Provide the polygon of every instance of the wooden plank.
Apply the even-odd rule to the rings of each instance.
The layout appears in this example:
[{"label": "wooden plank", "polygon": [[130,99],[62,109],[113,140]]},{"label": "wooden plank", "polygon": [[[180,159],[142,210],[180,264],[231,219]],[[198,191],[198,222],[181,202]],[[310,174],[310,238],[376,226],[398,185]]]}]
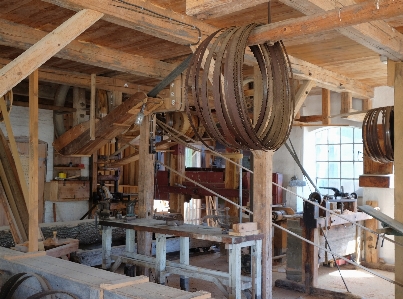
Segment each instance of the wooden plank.
[{"label": "wooden plank", "polygon": [[[140,126],[140,134],[139,153],[140,157],[139,162],[138,187],[138,213],[139,217],[148,219],[153,216],[154,190],[154,155],[150,154],[149,150],[150,134],[150,116],[145,116],[141,125]],[[138,254],[151,255],[152,233],[143,231],[138,233]],[[147,276],[149,270],[144,268],[140,269],[140,273]]]},{"label": "wooden plank", "polygon": [[362,205],[364,206],[359,206],[358,209],[364,212],[378,220],[386,226],[387,226],[393,229],[402,234],[403,234],[403,223],[400,222],[390,217],[369,205]]},{"label": "wooden plank", "polygon": [[330,90],[326,89],[322,89],[322,123],[325,125],[327,125],[331,123],[331,119],[329,118],[330,114],[331,103],[330,102]]},{"label": "wooden plank", "polygon": [[[306,242],[302,242],[302,280],[305,285],[305,291],[309,295],[311,287],[318,287],[318,248]],[[318,239],[319,237],[317,228],[309,228],[303,225],[302,232],[302,237],[307,239],[316,244],[318,244]]]},{"label": "wooden plank", "polygon": [[87,10],[82,10],[76,14],[50,33],[48,34],[22,54],[0,70],[0,96],[3,96],[7,91],[12,89],[17,84],[55,54],[65,47],[69,43],[89,27],[102,17],[103,14],[95,11]]},{"label": "wooden plank", "polygon": [[[126,72],[135,75],[163,79],[174,69],[173,65],[155,59],[151,59],[126,53],[122,51],[115,50],[84,41],[75,40],[70,42],[61,52],[56,51],[49,57],[53,56],[109,69],[122,72]],[[3,20],[0,20],[0,35],[1,39],[0,44],[13,47],[17,47],[23,49],[27,49],[43,38],[47,33],[41,30]],[[14,34],[10,34],[10,32],[18,32],[18,35]],[[88,88],[89,84],[85,86]]]},{"label": "wooden plank", "polygon": [[29,192],[28,201],[29,223],[29,240],[28,251],[33,252],[38,251],[38,237],[39,239],[38,230],[39,225],[38,216],[38,174],[39,176],[38,161],[38,100],[38,70],[35,70],[29,77],[29,150]]},{"label": "wooden plank", "polygon": [[[22,191],[21,186],[13,157],[7,141],[1,129],[0,132],[0,177],[4,188],[6,192],[7,198],[16,221],[17,225],[22,236],[23,241],[28,241],[28,231],[29,227],[28,220],[28,212],[26,203],[24,195]],[[24,180],[25,183],[25,177]]]},{"label": "wooden plank", "polygon": [[[376,235],[368,231],[365,231],[365,258],[366,262],[371,263],[378,263],[378,251],[376,241],[377,243],[377,239]],[[378,228],[378,224],[376,219],[368,219],[370,220],[365,220],[365,227],[374,231]],[[366,205],[373,207],[378,207],[378,202],[376,201],[366,201]]]},{"label": "wooden plank", "polygon": [[229,235],[234,236],[241,236],[256,235],[261,233],[261,231],[259,230],[251,230],[253,231],[237,232],[231,231],[230,230]]},{"label": "wooden plank", "polygon": [[321,115],[311,115],[307,116],[300,116],[298,120],[297,118],[296,121],[309,123],[310,122],[322,122],[323,116]]},{"label": "wooden plank", "polygon": [[387,62],[387,86],[394,87],[394,83],[395,69],[395,64],[396,62],[392,60],[388,59]]},{"label": "wooden plank", "polygon": [[79,241],[75,239],[67,239],[66,242],[68,242],[67,244],[53,248],[45,251],[47,256],[51,256],[57,258],[77,251],[79,247]]},{"label": "wooden plank", "polygon": [[58,202],[73,201],[77,201],[88,200],[90,195],[89,192],[89,181],[51,181],[45,183],[44,198],[49,201]]},{"label": "wooden plank", "polygon": [[39,251],[35,252],[30,252],[22,254],[10,255],[4,255],[3,258],[4,259],[9,261],[25,259],[30,259],[38,257],[46,256],[46,252],[44,251]]},{"label": "wooden plank", "polygon": [[111,290],[120,288],[128,286],[131,286],[139,284],[147,283],[149,282],[149,278],[145,276],[140,276],[136,277],[132,277],[119,280],[115,281],[112,283],[104,283],[100,284],[100,288],[107,290]]},{"label": "wooden plank", "polygon": [[136,151],[136,153],[131,154],[126,157],[125,157],[121,159],[117,160],[114,162],[110,164],[107,165],[110,167],[119,167],[139,160],[139,155]]},{"label": "wooden plank", "polygon": [[303,82],[299,88],[295,96],[295,103],[294,116],[299,112],[301,108],[311,89],[315,86],[315,82],[312,80],[303,80]]},{"label": "wooden plank", "polygon": [[367,187],[386,188],[390,188],[390,177],[388,176],[382,176],[366,175],[362,175],[360,176],[359,177],[359,186],[362,187]]},{"label": "wooden plank", "polygon": [[195,16],[201,19],[206,19],[222,17],[223,16],[249,8],[250,8],[263,3],[267,3],[267,0],[254,0],[246,2],[242,0],[205,0],[186,0],[186,14],[190,16]]},{"label": "wooden plank", "polygon": [[271,208],[272,200],[272,180],[271,175],[266,175],[272,173],[272,167],[273,151],[269,151],[265,152],[261,151],[253,151],[253,168],[254,172],[253,179],[253,221],[258,223],[258,226],[264,236],[262,248],[262,298],[267,299],[272,298],[272,228],[272,206]]},{"label": "wooden plank", "polygon": [[[403,222],[403,184],[400,183],[403,178],[403,156],[398,153],[403,153],[403,118],[395,117],[394,120],[394,128],[395,126],[394,135],[394,150],[396,154],[394,158],[395,174],[394,176],[395,182],[400,182],[395,184],[394,195],[394,217],[396,221]],[[394,111],[395,115],[403,115],[403,62],[399,62],[395,64],[394,89]],[[399,246],[395,246],[395,280],[401,284],[403,283],[403,248]],[[403,287],[395,285],[395,298],[403,298]],[[403,237],[399,236],[395,236],[395,241],[400,243],[403,242]]]},{"label": "wooden plank", "polygon": [[[175,151],[169,154],[170,160],[169,164],[171,168],[181,173],[185,173],[185,145],[178,144],[173,148]],[[169,193],[169,199],[170,209],[178,213],[184,214],[184,194],[179,194]],[[182,184],[184,180],[182,177],[170,171],[169,179],[169,183],[171,186],[175,186],[175,184]]]},{"label": "wooden plank", "polygon": [[[225,189],[235,189],[239,188],[239,167],[232,163],[226,162],[224,176]],[[239,208],[229,202],[225,202],[225,207],[229,208],[228,213],[230,217],[239,219]],[[244,154],[234,153],[230,153],[227,152],[222,154],[237,164],[241,164],[242,159]],[[231,197],[230,200],[235,203],[239,205],[239,197]]]},{"label": "wooden plank", "polygon": [[352,110],[352,93],[350,92],[342,92],[341,95],[341,108],[340,113],[346,113],[355,112],[353,111]]},{"label": "wooden plank", "polygon": [[[345,36],[346,36],[381,55],[388,57],[394,60],[401,60],[403,54],[400,46],[403,41],[403,35],[399,32],[390,26],[384,21],[378,20],[380,21],[373,21],[339,29],[337,31]],[[329,10],[334,10],[336,5],[333,0],[313,0],[303,1],[281,0],[279,1],[307,15],[310,15]],[[351,0],[338,0],[337,7],[343,7],[363,1]],[[392,82],[393,80],[394,74],[392,74]]]},{"label": "wooden plank", "polygon": [[367,111],[371,109],[372,109],[372,99],[368,98],[364,98],[366,99],[362,99],[362,109],[363,111]]},{"label": "wooden plank", "polygon": [[0,203],[3,208],[5,216],[8,222],[7,222],[10,228],[11,233],[15,244],[23,243],[23,240],[21,234],[17,225],[13,214],[10,206],[8,202],[4,188],[2,183],[0,181]]},{"label": "wooden plank", "polygon": [[5,126],[8,134],[9,144],[14,161],[19,180],[23,194],[24,199],[26,204],[28,205],[28,189],[27,182],[25,178],[20,158],[15,139],[12,128],[11,123],[4,98],[3,96],[0,100],[0,107],[4,121]]},{"label": "wooden plank", "polygon": [[232,229],[234,230],[232,231],[238,233],[243,232],[247,232],[254,231],[258,230],[256,222],[247,222],[243,223],[233,224]]},{"label": "wooden plank", "polygon": [[90,109],[90,140],[95,140],[95,108],[96,102],[95,104],[96,88],[96,74],[91,74],[91,90]]}]

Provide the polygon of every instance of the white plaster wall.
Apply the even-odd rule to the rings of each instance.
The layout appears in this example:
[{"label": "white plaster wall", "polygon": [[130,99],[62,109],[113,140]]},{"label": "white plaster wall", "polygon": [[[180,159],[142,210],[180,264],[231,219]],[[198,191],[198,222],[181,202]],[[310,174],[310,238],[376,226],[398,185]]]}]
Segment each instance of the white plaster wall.
[{"label": "white plaster wall", "polygon": [[[89,200],[84,201],[64,202],[55,202],[56,214],[56,222],[69,221],[79,220],[89,209]],[[54,222],[53,215],[53,202],[45,201],[44,216],[44,223]]]},{"label": "white plaster wall", "polygon": [[[48,144],[47,163],[46,181],[50,181],[53,176],[53,147],[52,145],[54,138],[53,111],[47,110],[39,109],[38,120],[38,128],[39,126],[38,138]],[[14,136],[20,136],[29,137],[29,108],[25,107],[13,106],[11,110],[10,116],[10,120]],[[7,132],[4,123],[0,123],[0,127],[5,135],[7,136]]]}]

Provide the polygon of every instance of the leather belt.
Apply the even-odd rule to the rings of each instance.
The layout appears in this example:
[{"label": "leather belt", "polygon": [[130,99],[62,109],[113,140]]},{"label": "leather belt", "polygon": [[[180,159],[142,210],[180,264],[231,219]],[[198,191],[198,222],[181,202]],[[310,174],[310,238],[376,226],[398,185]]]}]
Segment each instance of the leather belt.
[{"label": "leather belt", "polygon": [[243,87],[243,72],[244,56],[248,37],[257,24],[250,24],[242,27],[233,27],[217,31],[204,40],[195,51],[187,73],[186,82],[186,109],[191,125],[199,139],[204,143],[196,128],[197,124],[191,119],[190,105],[194,106],[195,111],[206,131],[210,136],[227,147],[236,149],[259,150],[277,150],[287,139],[291,130],[294,112],[294,94],[292,86],[292,75],[291,66],[283,44],[279,41],[272,45],[266,43],[249,47],[256,59],[262,77],[263,95],[262,104],[255,101],[254,105],[260,105],[260,110],[255,125],[248,114]]}]

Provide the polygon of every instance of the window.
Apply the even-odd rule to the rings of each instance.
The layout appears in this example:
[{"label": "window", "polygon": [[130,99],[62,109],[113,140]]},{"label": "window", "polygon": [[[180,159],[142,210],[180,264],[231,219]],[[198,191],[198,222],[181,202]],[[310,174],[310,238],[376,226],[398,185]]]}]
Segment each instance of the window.
[{"label": "window", "polygon": [[[358,183],[359,176],[363,173],[363,155],[362,132],[361,128],[343,127],[338,128],[331,128],[322,130],[316,133],[316,183],[318,187],[334,187],[340,190],[343,185],[344,192],[350,193],[354,192],[359,188]],[[331,190],[329,193],[332,194]]]}]

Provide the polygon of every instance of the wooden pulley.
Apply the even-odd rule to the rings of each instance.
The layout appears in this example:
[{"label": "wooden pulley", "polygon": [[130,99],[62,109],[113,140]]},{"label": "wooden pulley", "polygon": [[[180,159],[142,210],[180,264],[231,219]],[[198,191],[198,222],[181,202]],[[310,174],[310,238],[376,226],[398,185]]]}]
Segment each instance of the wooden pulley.
[{"label": "wooden pulley", "polygon": [[185,112],[173,112],[172,115],[172,125],[174,129],[178,131],[187,136],[188,132],[191,131],[191,128],[189,120]]},{"label": "wooden pulley", "polygon": [[[4,96],[0,98],[0,100],[5,100],[6,105],[7,109],[7,112],[10,113],[13,101],[13,94],[12,90],[9,90]],[[2,114],[3,112],[3,111],[0,111],[0,121],[1,123],[4,119]]]}]

